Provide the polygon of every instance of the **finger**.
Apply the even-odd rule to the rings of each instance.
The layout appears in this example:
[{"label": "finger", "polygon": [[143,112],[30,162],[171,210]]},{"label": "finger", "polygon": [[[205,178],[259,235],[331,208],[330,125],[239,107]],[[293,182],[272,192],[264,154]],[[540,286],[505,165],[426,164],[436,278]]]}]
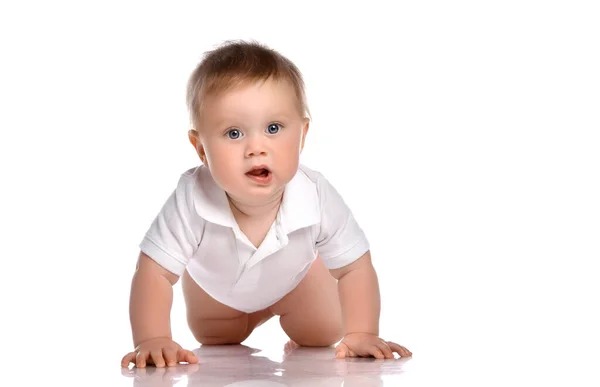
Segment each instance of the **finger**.
[{"label": "finger", "polygon": [[412,356],[412,352],[408,350],[408,349],[393,342],[387,342],[388,346],[395,352],[404,357],[411,356]]},{"label": "finger", "polygon": [[148,356],[148,352],[146,351],[141,351],[137,353],[136,358],[136,367],[140,368],[144,368],[146,365],[146,360]]},{"label": "finger", "polygon": [[175,350],[171,348],[163,348],[162,353],[167,366],[172,366],[176,365],[177,361],[177,355],[176,350]]},{"label": "finger", "polygon": [[150,355],[156,367],[160,368],[165,366],[164,359],[163,360],[162,350],[160,350],[150,351]]},{"label": "finger", "polygon": [[406,347],[398,345],[398,344],[390,342],[388,342],[388,345],[396,352],[402,357],[412,356],[412,352],[407,349]]},{"label": "finger", "polygon": [[375,345],[370,345],[369,347],[368,354],[373,356],[377,359],[384,359],[385,357],[380,349]]},{"label": "finger", "polygon": [[178,350],[178,361],[182,362],[186,362],[190,364],[198,363],[199,359],[192,351],[183,349]]},{"label": "finger", "polygon": [[378,349],[379,348],[386,359],[394,359],[394,355],[392,350],[391,349],[386,343],[383,342],[377,345]]},{"label": "finger", "polygon": [[123,367],[128,367],[130,363],[134,363],[135,364],[136,353],[135,352],[131,352],[127,354],[122,358],[121,365]]},{"label": "finger", "polygon": [[340,343],[336,348],[335,352],[336,358],[344,358],[347,356],[349,351],[347,346],[344,343]]},{"label": "finger", "polygon": [[402,351],[400,353],[401,356],[412,356],[412,352],[406,348],[405,347],[401,347]]}]

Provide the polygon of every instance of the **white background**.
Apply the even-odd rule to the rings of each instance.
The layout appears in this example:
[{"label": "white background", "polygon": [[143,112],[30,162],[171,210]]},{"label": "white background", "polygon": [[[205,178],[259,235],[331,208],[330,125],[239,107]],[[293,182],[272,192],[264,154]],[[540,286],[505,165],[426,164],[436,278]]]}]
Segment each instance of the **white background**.
[{"label": "white background", "polygon": [[[381,336],[409,347],[418,358],[442,360],[428,372],[451,384],[451,370],[459,369],[455,382],[465,383],[474,372],[485,368],[488,382],[509,374],[512,381],[569,380],[588,386],[597,382],[599,334],[600,186],[600,15],[593,1],[456,1],[335,3],[239,2],[19,2],[0,5],[0,119],[2,287],[2,362],[5,367],[26,364],[83,370],[97,364],[94,375],[115,374],[121,357],[132,348],[128,317],[129,287],[141,238],[183,171],[199,163],[187,139],[186,80],[203,53],[227,39],[254,39],[275,48],[295,62],[304,73],[313,120],[301,162],[324,173],[345,197],[369,237],[382,292]],[[186,326],[181,294],[177,284],[172,318],[174,339],[189,349],[197,347]],[[249,338],[249,344],[284,343],[285,337],[274,319]],[[4,378],[21,378],[8,367]]]}]

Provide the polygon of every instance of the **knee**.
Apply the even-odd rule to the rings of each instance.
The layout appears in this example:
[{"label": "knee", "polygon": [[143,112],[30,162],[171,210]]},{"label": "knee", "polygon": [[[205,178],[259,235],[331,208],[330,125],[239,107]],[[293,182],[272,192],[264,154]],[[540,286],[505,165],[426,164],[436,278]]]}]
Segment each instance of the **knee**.
[{"label": "knee", "polygon": [[248,338],[250,332],[244,331],[246,332],[228,332],[218,335],[212,335],[208,332],[193,332],[195,338],[200,344],[205,345],[237,345],[241,343]]},{"label": "knee", "polygon": [[242,319],[213,321],[213,320],[199,321],[189,325],[193,335],[198,342],[203,345],[232,345],[239,344],[248,338],[251,332],[247,322],[247,318],[240,318]]},{"label": "knee", "polygon": [[199,344],[204,345],[236,345],[241,344],[241,342],[245,340],[245,338],[225,337],[212,337],[206,336],[194,335]]},{"label": "knee", "polygon": [[325,330],[321,331],[312,335],[303,335],[303,337],[292,338],[292,340],[301,346],[308,347],[329,347],[334,345],[340,341],[343,337],[342,328],[338,329]]},{"label": "knee", "polygon": [[329,347],[334,345],[342,339],[341,335],[338,337],[322,337],[304,338],[300,340],[293,340],[299,345],[305,347]]}]

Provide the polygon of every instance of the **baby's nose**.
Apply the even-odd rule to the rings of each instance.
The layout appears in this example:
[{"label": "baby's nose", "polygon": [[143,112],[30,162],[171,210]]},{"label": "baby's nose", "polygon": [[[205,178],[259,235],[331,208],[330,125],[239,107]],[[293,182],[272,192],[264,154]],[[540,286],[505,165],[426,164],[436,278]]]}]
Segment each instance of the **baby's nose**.
[{"label": "baby's nose", "polygon": [[262,141],[258,139],[253,139],[247,142],[246,157],[250,157],[257,156],[266,155],[266,149],[264,145],[263,141]]}]

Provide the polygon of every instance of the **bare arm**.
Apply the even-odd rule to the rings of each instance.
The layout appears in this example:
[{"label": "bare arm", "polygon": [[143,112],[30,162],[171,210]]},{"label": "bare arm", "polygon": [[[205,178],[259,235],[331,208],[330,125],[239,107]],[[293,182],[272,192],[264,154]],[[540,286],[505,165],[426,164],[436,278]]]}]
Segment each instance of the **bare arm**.
[{"label": "bare arm", "polygon": [[172,340],[170,321],[170,314],[173,297],[172,287],[179,278],[162,267],[144,253],[140,252],[137,266],[132,280],[129,312],[135,350],[126,354],[121,361],[121,367],[127,367],[131,362],[142,369],[149,362],[154,364],[158,367],[172,366],[180,362],[196,363],[198,359],[192,351],[183,349],[180,345]]},{"label": "bare arm", "polygon": [[371,261],[371,257],[370,252],[366,252],[363,256],[351,264],[338,269],[330,270],[330,272],[338,281],[338,288],[343,315],[345,335],[353,333],[368,333],[379,336],[380,300],[379,285],[377,275]]},{"label": "bare arm", "polygon": [[170,313],[172,305],[173,295],[172,287],[177,281],[179,277],[163,268],[141,251],[140,253],[136,269],[132,280],[129,311],[133,337],[134,347],[149,339],[161,337],[172,339],[170,323]]},{"label": "bare arm", "polygon": [[394,342],[382,340],[379,336],[379,322],[381,305],[378,278],[372,263],[370,252],[366,252],[363,256],[351,264],[339,269],[330,270],[332,276],[338,279],[338,287],[344,322],[344,339],[336,348],[336,357],[357,356],[373,356],[377,358],[394,358],[393,352],[397,352],[401,356],[409,356],[413,355],[408,349]]}]

